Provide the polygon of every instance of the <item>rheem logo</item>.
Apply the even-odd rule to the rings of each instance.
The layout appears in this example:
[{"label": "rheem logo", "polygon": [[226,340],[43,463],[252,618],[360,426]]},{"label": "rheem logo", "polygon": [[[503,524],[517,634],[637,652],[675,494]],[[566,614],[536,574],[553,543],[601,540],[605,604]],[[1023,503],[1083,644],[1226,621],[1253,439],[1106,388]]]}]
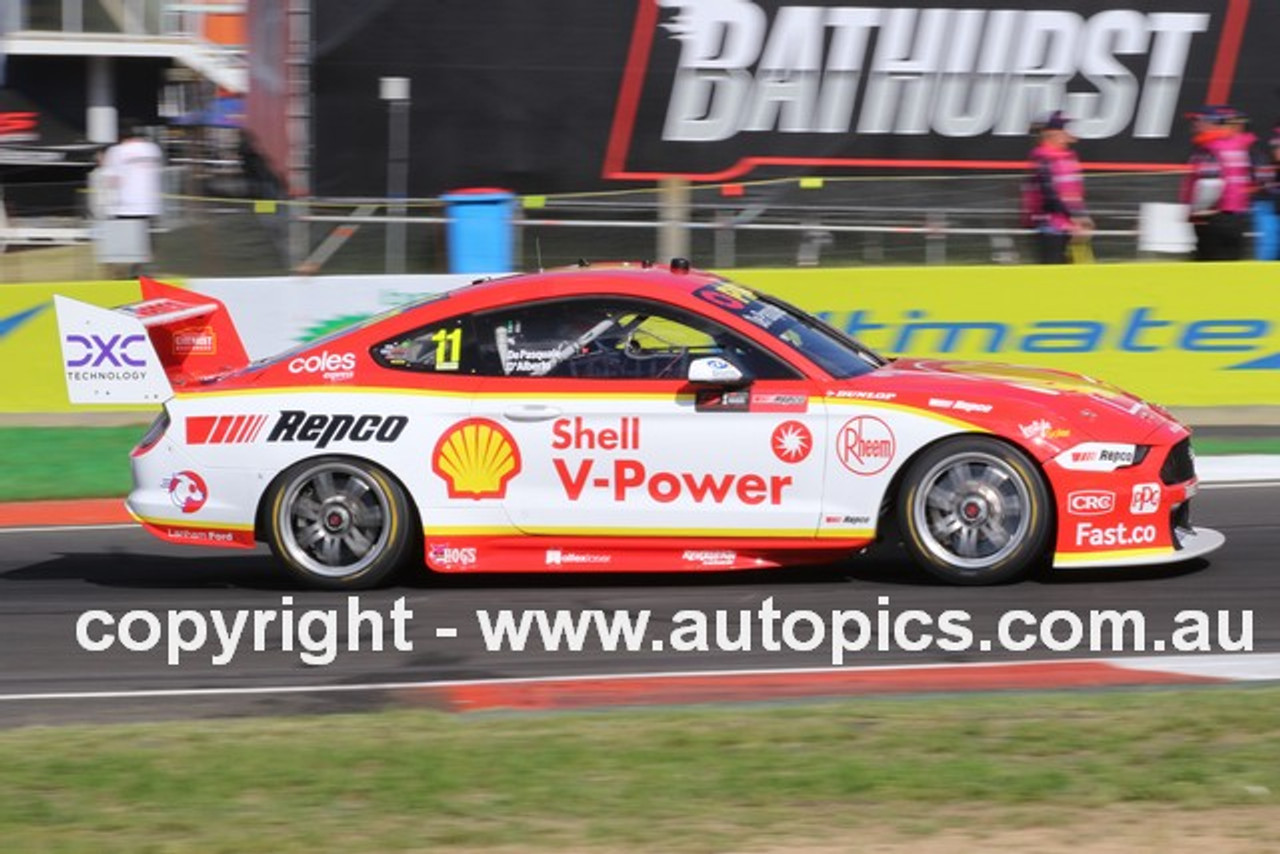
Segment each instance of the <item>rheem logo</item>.
[{"label": "rheem logo", "polygon": [[839,430],[837,436],[837,456],[846,469],[857,475],[870,476],[884,471],[893,460],[896,450],[896,439],[890,427],[880,418],[873,416],[858,416],[846,422]]}]

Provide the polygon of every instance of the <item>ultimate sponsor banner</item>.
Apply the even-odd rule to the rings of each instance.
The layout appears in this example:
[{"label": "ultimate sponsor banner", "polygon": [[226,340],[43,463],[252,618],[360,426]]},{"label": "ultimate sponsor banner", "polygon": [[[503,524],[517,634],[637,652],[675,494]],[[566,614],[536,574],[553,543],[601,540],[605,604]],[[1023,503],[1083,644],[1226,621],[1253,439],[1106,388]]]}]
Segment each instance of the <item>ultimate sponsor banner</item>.
[{"label": "ultimate sponsor banner", "polygon": [[[38,284],[7,284],[0,288],[0,363],[7,367],[0,373],[0,412],[8,413],[73,411],[68,401],[64,372],[68,369],[60,347],[52,300],[55,293],[104,307],[110,307],[139,300],[140,294],[138,283],[112,281]],[[129,342],[90,334],[76,358],[103,370],[128,368]],[[136,406],[105,406],[95,410],[147,410]]]},{"label": "ultimate sponsor banner", "polygon": [[734,271],[730,277],[820,314],[827,321],[887,355],[1019,363],[1077,372],[1111,382],[1157,403],[1175,406],[1232,405],[1280,405],[1280,302],[1276,298],[1276,266],[1263,263],[1208,265],[1184,263],[1031,267],[911,268]]},{"label": "ultimate sponsor banner", "polygon": [[437,4],[394,0],[376,4],[318,4],[314,64],[314,188],[320,195],[376,195],[384,192],[387,113],[376,95],[380,75],[408,76],[412,85],[410,196],[428,196],[461,186],[503,186],[522,193],[554,193],[676,176],[705,181],[731,180],[761,169],[1021,169],[1034,119],[1059,106],[1073,119],[1082,159],[1094,170],[1163,170],[1185,163],[1190,143],[1185,113],[1203,103],[1230,103],[1247,111],[1264,130],[1280,110],[1274,87],[1273,41],[1280,30],[1280,4],[1253,0],[1066,0],[1044,3],[1021,0],[886,0],[882,2],[757,0],[543,0],[539,3]]},{"label": "ultimate sponsor banner", "polygon": [[[1086,373],[1167,405],[1280,405],[1280,304],[1275,300],[1275,265],[1248,262],[1212,266],[1213,288],[1203,286],[1209,266],[1186,263],[1042,267],[884,268],[728,271],[729,278],[803,306],[885,354],[1020,363]],[[190,287],[218,297],[227,304],[251,358],[268,356],[408,301],[465,284],[472,276],[360,277],[192,280]],[[138,285],[126,281],[4,286],[0,291],[0,360],[16,369],[0,372],[0,412],[69,412],[52,298],[55,292],[107,308],[139,300]],[[129,357],[127,342],[107,338],[89,353],[102,369]]]}]

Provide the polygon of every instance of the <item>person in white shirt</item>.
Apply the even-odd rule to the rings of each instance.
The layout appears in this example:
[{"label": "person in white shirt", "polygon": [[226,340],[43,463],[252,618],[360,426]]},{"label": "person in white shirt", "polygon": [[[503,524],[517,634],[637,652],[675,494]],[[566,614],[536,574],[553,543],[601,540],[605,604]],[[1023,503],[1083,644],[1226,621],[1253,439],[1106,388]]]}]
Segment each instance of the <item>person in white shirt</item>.
[{"label": "person in white shirt", "polygon": [[114,203],[114,215],[118,218],[144,218],[149,219],[159,216],[161,212],[161,178],[164,161],[160,147],[144,136],[142,128],[130,127],[128,136],[107,150],[103,164],[115,183]]},{"label": "person in white shirt", "polygon": [[150,233],[153,220],[162,213],[161,183],[164,160],[161,148],[145,136],[145,129],[129,123],[126,137],[108,149],[103,159],[102,166],[108,185],[107,195],[111,202],[111,216],[116,220],[141,220],[139,231],[128,238],[137,249],[134,257],[145,258],[144,262],[131,265],[129,276],[139,275],[152,257]]},{"label": "person in white shirt", "polygon": [[115,201],[116,185],[115,176],[105,164],[106,148],[98,150],[95,156],[96,166],[87,176],[87,191],[88,211],[91,218],[97,222],[114,217],[116,207]]}]

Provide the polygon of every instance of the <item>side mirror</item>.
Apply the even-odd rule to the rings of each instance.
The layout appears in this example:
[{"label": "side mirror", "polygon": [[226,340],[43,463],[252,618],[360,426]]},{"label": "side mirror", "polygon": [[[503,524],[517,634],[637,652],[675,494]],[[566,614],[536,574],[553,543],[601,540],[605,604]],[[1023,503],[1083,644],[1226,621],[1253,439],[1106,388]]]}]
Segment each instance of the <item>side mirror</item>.
[{"label": "side mirror", "polygon": [[740,385],[749,382],[749,377],[745,376],[743,371],[727,360],[717,357],[705,357],[696,359],[690,364],[687,380],[693,384],[730,385]]}]

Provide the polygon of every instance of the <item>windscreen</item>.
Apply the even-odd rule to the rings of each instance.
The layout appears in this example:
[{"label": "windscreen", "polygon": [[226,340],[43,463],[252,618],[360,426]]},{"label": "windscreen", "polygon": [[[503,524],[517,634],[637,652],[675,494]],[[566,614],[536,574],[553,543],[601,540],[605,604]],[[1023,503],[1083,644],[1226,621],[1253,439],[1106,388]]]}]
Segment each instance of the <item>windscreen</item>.
[{"label": "windscreen", "polygon": [[696,296],[752,324],[821,367],[834,378],[843,379],[864,375],[884,365],[887,360],[869,348],[829,326],[819,319],[778,299],[759,293],[730,282],[721,282],[695,290]]}]

